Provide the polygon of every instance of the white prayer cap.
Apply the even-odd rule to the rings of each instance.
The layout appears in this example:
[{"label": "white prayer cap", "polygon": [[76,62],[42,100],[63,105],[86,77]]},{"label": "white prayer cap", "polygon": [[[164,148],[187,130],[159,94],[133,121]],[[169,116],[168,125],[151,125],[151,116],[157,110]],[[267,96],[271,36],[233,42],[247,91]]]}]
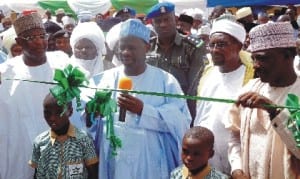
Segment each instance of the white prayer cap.
[{"label": "white prayer cap", "polygon": [[192,16],[194,20],[202,20],[203,17],[202,14],[198,13],[196,13]]},{"label": "white prayer cap", "polygon": [[198,30],[197,35],[210,35],[210,33],[211,29],[209,24],[205,24],[207,25],[200,26],[202,27]]},{"label": "white prayer cap", "polygon": [[193,19],[196,20],[202,20],[203,18],[203,11],[202,10],[198,8],[194,8],[191,15],[192,15]]},{"label": "white prayer cap", "polygon": [[[106,41],[107,45],[110,50],[114,50],[115,46],[116,46],[118,41],[120,38],[120,36],[121,26],[123,22],[121,22],[115,25],[107,32],[106,37]],[[122,63],[117,59],[116,55],[114,55],[112,61],[112,63],[116,66],[122,65]]]},{"label": "white prayer cap", "polygon": [[201,9],[197,8],[190,8],[188,9],[184,9],[182,12],[182,14],[185,14],[190,16],[193,17],[194,20],[202,20],[203,18],[203,11]]},{"label": "white prayer cap", "polygon": [[57,15],[61,14],[65,14],[65,12],[63,8],[60,8],[56,10],[55,13]]},{"label": "white prayer cap", "polygon": [[68,16],[64,16],[63,18],[62,16],[62,21],[63,25],[73,24],[74,26],[76,24],[74,18]]},{"label": "white prayer cap", "polygon": [[113,50],[115,46],[120,38],[120,36],[121,26],[123,22],[121,22],[115,25],[110,29],[106,35],[106,42],[110,50]]},{"label": "white prayer cap", "polygon": [[15,31],[13,27],[10,28],[2,33],[1,34],[2,38],[3,36],[3,45],[6,50],[7,50],[9,57],[12,57],[11,48],[15,43],[16,45],[16,41],[15,39],[17,36]]},{"label": "white prayer cap", "polygon": [[214,22],[210,33],[210,36],[215,33],[218,32],[225,33],[233,37],[243,44],[245,40],[246,36],[246,32],[243,26],[240,24],[231,20],[226,19],[222,19]]},{"label": "white prayer cap", "polygon": [[85,23],[80,23],[76,26],[75,27],[71,35],[70,42],[72,49],[74,49],[75,44],[80,40],[85,38],[93,42],[97,49],[98,53],[99,56],[105,54],[106,54],[105,41],[104,34],[100,27],[95,23],[97,22],[83,22]]},{"label": "white prayer cap", "polygon": [[78,21],[81,23],[82,22],[87,22],[91,21],[94,16],[93,15],[91,11],[80,11],[77,16],[78,17]]},{"label": "white prayer cap", "polygon": [[250,15],[252,15],[252,11],[250,7],[244,7],[240,9],[236,12],[236,19],[238,20]]}]

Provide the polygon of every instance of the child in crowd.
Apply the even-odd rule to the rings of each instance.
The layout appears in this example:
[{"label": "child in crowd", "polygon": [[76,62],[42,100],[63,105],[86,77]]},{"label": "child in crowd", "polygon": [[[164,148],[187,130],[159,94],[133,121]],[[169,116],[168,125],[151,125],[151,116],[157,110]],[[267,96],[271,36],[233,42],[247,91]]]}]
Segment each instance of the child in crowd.
[{"label": "child in crowd", "polygon": [[44,117],[51,129],[38,135],[34,141],[32,157],[29,163],[36,170],[35,175],[37,179],[52,178],[88,179],[94,179],[98,178],[98,159],[95,151],[93,142],[91,137],[87,135],[87,133],[75,127],[69,122],[69,118],[72,114],[73,110],[71,103],[67,105],[67,108],[64,112],[64,106],[57,105],[57,100],[49,93],[45,98],[43,103],[44,113]]},{"label": "child in crowd", "polygon": [[185,134],[183,138],[182,151],[181,157],[183,162],[183,165],[175,169],[171,173],[171,179],[226,179],[230,177],[218,171],[214,167],[209,166],[208,161],[214,154],[214,136],[212,132],[208,129],[200,126],[196,126],[188,130]]}]

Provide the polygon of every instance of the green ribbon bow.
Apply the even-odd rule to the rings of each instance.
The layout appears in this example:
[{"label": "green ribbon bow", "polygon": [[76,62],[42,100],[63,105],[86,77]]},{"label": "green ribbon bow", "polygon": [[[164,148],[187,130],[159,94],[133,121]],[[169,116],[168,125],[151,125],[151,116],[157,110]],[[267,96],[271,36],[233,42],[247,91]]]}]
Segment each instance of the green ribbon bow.
[{"label": "green ribbon bow", "polygon": [[112,91],[110,90],[100,90],[95,92],[95,96],[86,104],[86,109],[88,114],[91,114],[91,120],[94,124],[95,120],[94,119],[94,114],[96,113],[102,115],[100,116],[106,117],[106,138],[110,141],[110,145],[112,148],[112,154],[113,156],[117,155],[117,151],[116,153],[117,148],[121,148],[122,146],[122,141],[115,135],[114,130],[114,124],[113,113],[117,111],[117,106],[116,102],[112,99],[111,100]]},{"label": "green ribbon bow", "polygon": [[79,67],[73,67],[72,65],[68,65],[65,69],[61,70],[62,69],[55,69],[54,80],[58,82],[58,84],[52,88],[50,90],[51,93],[57,100],[58,105],[64,106],[64,110],[62,114],[66,111],[67,107],[67,104],[71,102],[75,97],[77,106],[76,110],[78,111],[84,109],[81,107],[80,96],[80,91],[79,87],[83,86],[84,82],[88,83],[88,81],[85,76],[86,75],[77,68]]},{"label": "green ribbon bow", "polygon": [[288,94],[286,102],[286,106],[291,106],[299,109],[294,109],[288,108],[289,111],[291,115],[290,116],[287,122],[287,128],[292,132],[298,148],[300,148],[300,112],[299,108],[300,108],[299,100],[298,96],[297,96],[293,94]]}]

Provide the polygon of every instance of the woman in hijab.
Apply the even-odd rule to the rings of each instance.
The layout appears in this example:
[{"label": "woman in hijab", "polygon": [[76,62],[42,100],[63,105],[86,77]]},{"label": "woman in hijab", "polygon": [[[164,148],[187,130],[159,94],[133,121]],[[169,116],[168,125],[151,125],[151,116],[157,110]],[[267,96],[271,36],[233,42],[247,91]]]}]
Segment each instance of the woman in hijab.
[{"label": "woman in hijab", "polygon": [[87,76],[89,78],[103,71],[103,57],[106,53],[105,40],[103,32],[98,25],[94,22],[85,22],[77,25],[74,29],[71,36],[70,41],[71,46],[73,50],[73,54],[71,60],[77,64],[89,73]]}]

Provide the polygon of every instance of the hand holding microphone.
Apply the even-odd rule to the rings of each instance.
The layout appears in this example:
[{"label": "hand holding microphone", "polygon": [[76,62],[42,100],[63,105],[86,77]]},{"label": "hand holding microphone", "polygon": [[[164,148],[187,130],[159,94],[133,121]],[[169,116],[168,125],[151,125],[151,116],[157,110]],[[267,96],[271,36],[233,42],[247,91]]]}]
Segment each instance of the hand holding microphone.
[{"label": "hand holding microphone", "polygon": [[[122,77],[124,78],[120,78],[118,88],[124,90],[131,90],[132,88],[132,81],[131,79],[127,77]],[[125,122],[123,121],[125,121],[126,113],[126,109],[122,107],[122,105],[118,102],[120,106],[119,115],[119,121]],[[124,94],[128,94],[128,92],[121,92]]]}]

